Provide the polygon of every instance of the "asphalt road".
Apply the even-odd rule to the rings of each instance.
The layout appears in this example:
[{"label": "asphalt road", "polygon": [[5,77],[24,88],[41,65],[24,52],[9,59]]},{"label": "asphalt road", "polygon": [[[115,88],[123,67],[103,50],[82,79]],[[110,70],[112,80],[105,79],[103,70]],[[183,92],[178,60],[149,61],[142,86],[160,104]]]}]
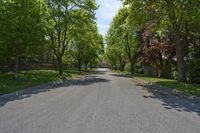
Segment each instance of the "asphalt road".
[{"label": "asphalt road", "polygon": [[109,72],[105,72],[104,70],[99,70],[97,74],[91,75],[79,81],[75,81],[70,84],[63,85],[52,89],[48,89],[28,94],[22,97],[8,101],[5,101],[0,104],[0,133],[200,133],[200,106],[178,98],[169,96],[165,96],[153,93],[144,88],[139,86],[130,79],[122,76],[118,76]]}]

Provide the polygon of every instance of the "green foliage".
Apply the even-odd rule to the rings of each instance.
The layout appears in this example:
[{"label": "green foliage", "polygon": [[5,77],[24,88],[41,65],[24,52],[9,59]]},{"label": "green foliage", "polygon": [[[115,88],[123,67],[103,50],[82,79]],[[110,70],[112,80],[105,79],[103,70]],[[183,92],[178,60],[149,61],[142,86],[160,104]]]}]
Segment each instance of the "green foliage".
[{"label": "green foliage", "polygon": [[[38,85],[52,81],[57,80],[62,78],[55,72],[57,71],[47,70],[40,70],[35,71],[31,71],[27,72],[23,71],[19,73],[20,77],[20,79],[18,80],[16,80],[12,77],[14,77],[14,73],[12,73],[0,74],[0,95],[8,93],[19,90]],[[68,76],[70,76],[69,74]]]},{"label": "green foliage", "polygon": [[125,70],[126,71],[130,72],[131,70],[131,66],[129,62],[127,65],[126,63]]},{"label": "green foliage", "polygon": [[[127,19],[129,23],[130,27],[129,29],[138,29],[147,30],[152,33],[155,33],[159,35],[158,41],[160,41],[166,34],[170,35],[171,44],[175,46],[176,55],[175,53],[176,60],[169,63],[173,64],[177,64],[176,68],[177,74],[177,78],[179,81],[183,81],[186,79],[185,74],[187,72],[185,68],[186,63],[184,59],[191,55],[190,51],[190,47],[199,43],[197,35],[199,34],[200,25],[199,21],[200,19],[199,14],[200,16],[200,6],[198,0],[186,0],[182,1],[176,0],[156,0],[152,1],[146,0],[122,0],[124,4],[124,7],[128,8],[129,11]],[[150,55],[153,55],[159,57],[159,53],[154,52]],[[162,62],[156,66],[157,68],[162,67]],[[150,64],[157,64],[158,60],[154,60],[154,63]],[[154,39],[148,39],[151,41]],[[162,49],[158,48],[160,49],[162,53]],[[151,51],[156,51],[155,49]],[[191,48],[194,49],[195,47]]]},{"label": "green foliage", "polygon": [[108,62],[112,63],[111,65],[113,66],[114,60],[120,65],[119,69],[124,70],[125,65],[128,61],[131,65],[131,71],[133,74],[135,70],[135,66],[134,65],[137,60],[137,56],[139,51],[140,51],[140,46],[138,41],[138,37],[137,35],[138,29],[137,27],[133,27],[130,25],[130,21],[128,17],[128,16],[130,12],[129,8],[125,7],[121,9],[120,9],[116,15],[113,19],[106,37],[106,42],[108,46],[107,50],[106,51],[109,58],[107,58]]},{"label": "green foliage", "polygon": [[172,39],[176,47],[177,68],[178,76],[178,80],[185,80],[185,64],[184,59],[187,55],[188,53],[186,52],[187,47],[184,46],[190,46],[190,43],[195,43],[191,39],[193,35],[199,32],[197,27],[199,27],[199,10],[200,10],[199,6],[199,1],[197,0],[186,0],[182,1],[176,0],[170,1],[172,0],[157,0],[153,1],[139,0],[121,0],[125,3],[123,4],[130,9],[129,19],[132,26],[133,27],[137,27],[150,29],[151,32],[157,32],[161,36],[167,32],[169,32],[173,36]]},{"label": "green foliage", "polygon": [[33,56],[39,52],[43,48],[45,40],[45,26],[46,24],[43,16],[45,16],[46,7],[45,5],[45,1],[41,0],[33,0],[29,1],[25,0],[8,0],[10,1],[3,0],[0,5],[0,43],[1,44],[0,48],[3,52],[3,53],[0,58],[2,62],[6,62],[6,61],[10,62],[15,61],[15,68],[16,78],[18,78],[18,73],[20,61],[21,56],[22,57]]},{"label": "green foliage", "polygon": [[169,88],[177,90],[183,92],[187,94],[195,95],[196,96],[200,96],[200,85],[194,84],[190,84],[182,82],[178,82],[177,80],[167,79],[162,78],[150,77],[146,77],[142,75],[138,75],[137,77],[142,79],[148,81],[164,86],[169,87]]},{"label": "green foliage", "polygon": [[72,70],[68,71],[65,71],[61,77],[55,70],[33,70],[31,71],[22,71],[19,73],[20,77],[20,79],[16,80],[12,77],[14,77],[14,73],[11,72],[2,74],[0,72],[0,95],[1,95],[24,89],[28,88],[26,87],[31,87],[43,84],[54,81],[58,80],[62,80],[72,78],[77,78],[75,77],[82,75],[86,75],[90,73],[85,71],[81,73],[77,71]]},{"label": "green foliage", "polygon": [[200,57],[199,59],[200,55],[200,46],[198,46],[200,45],[196,46],[192,53],[192,57],[190,58],[192,58],[188,63],[188,69],[187,67],[188,71],[188,77],[190,82],[200,83]]},{"label": "green foliage", "polygon": [[[81,48],[84,47],[80,45],[84,45],[85,45],[91,36],[85,35],[88,30],[90,30],[91,25],[87,26],[88,23],[96,23],[94,22],[95,16],[94,18],[95,13],[94,12],[97,8],[97,6],[94,0],[77,0],[49,0],[48,5],[50,14],[48,20],[49,26],[49,30],[50,46],[52,49],[57,59],[57,61],[59,72],[62,76],[64,70],[63,65],[63,58],[69,54],[69,50],[67,50],[68,47],[77,48],[77,49],[72,51],[76,51],[78,48],[79,49],[79,53],[77,53],[80,59],[82,53],[80,50],[86,51],[85,50]],[[85,36],[80,35],[84,33]],[[78,43],[80,42],[84,42],[82,44]],[[78,45],[80,46],[71,46],[73,45]],[[76,40],[76,42],[73,41]]]},{"label": "green foliage", "polygon": [[94,20],[86,11],[80,10],[81,11],[77,13],[80,15],[81,23],[81,25],[74,25],[71,33],[72,35],[71,40],[72,38],[72,43],[69,44],[70,50],[70,52],[73,56],[77,65],[78,68],[81,72],[81,67],[84,63],[85,67],[86,70],[89,63],[91,65],[97,60],[95,59],[99,58],[99,54],[101,54],[103,42],[103,37],[98,33],[97,26],[96,22]]},{"label": "green foliage", "polygon": [[[18,71],[21,69],[19,64],[26,63],[30,60],[39,63],[45,60],[56,65],[58,69],[60,74],[63,74],[65,65],[72,66],[77,57],[75,56],[79,53],[83,54],[81,56],[82,60],[81,64],[87,62],[95,62],[96,64],[99,55],[102,54],[103,44],[103,40],[102,36],[98,33],[97,29],[97,25],[95,19],[95,10],[97,10],[97,6],[95,0],[26,0],[1,0],[0,5],[0,64],[7,64],[13,67],[12,71],[15,70],[16,75],[14,76],[18,77]],[[84,44],[86,48],[77,51],[77,45],[81,45]],[[73,55],[71,51],[75,52]]]},{"label": "green foliage", "polygon": [[15,0],[11,1],[4,1],[4,4],[1,5],[4,7],[0,7],[3,11],[0,16],[0,23],[1,27],[0,32],[1,37],[0,39],[3,44],[8,46],[10,51],[12,52],[16,50],[17,49],[21,52],[19,53],[24,53],[35,52],[31,49],[35,48],[34,49],[38,47],[42,42],[43,44],[45,33],[44,35],[45,26],[45,22],[43,18],[44,15],[46,10],[44,1],[32,0],[33,1],[21,0]]}]

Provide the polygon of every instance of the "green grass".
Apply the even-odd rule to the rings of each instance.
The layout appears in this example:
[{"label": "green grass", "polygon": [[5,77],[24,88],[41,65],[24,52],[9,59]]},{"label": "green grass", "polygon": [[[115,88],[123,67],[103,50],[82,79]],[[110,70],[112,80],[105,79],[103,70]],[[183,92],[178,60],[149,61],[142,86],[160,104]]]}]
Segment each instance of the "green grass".
[{"label": "green grass", "polygon": [[52,81],[58,80],[60,79],[76,77],[76,76],[89,74],[89,72],[82,71],[84,72],[80,73],[76,71],[70,70],[72,71],[65,72],[63,76],[59,76],[57,71],[51,70],[34,70],[32,71],[24,71],[20,72],[19,77],[20,77],[17,81],[14,77],[14,73],[9,72],[9,73],[0,74],[0,95],[1,95],[13,92],[15,91],[24,89],[28,87],[31,87],[39,85]]},{"label": "green grass", "polygon": [[129,77],[136,77],[140,79],[141,79],[154,83],[164,86],[168,87],[172,89],[175,89],[179,91],[183,92],[187,94],[198,96],[200,96],[200,84],[192,84],[183,82],[179,82],[176,80],[163,78],[151,77],[146,76],[142,74],[138,74],[134,75],[130,74],[130,72],[125,71],[123,72],[119,71],[115,71],[113,72],[120,73],[127,75]]},{"label": "green grass", "polygon": [[133,76],[130,72],[126,71],[114,70],[111,71],[115,73],[125,74],[127,76]]},{"label": "green grass", "polygon": [[200,96],[200,85],[198,84],[191,84],[183,82],[179,82],[176,80],[161,78],[151,77],[147,77],[143,75],[137,75],[138,78],[154,83],[164,86],[174,89],[178,90],[185,93],[197,96]]}]

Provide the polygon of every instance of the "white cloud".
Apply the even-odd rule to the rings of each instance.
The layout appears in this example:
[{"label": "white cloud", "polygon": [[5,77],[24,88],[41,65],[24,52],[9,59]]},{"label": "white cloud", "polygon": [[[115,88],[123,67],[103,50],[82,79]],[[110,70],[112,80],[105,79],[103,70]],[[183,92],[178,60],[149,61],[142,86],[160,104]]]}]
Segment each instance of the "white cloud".
[{"label": "white cloud", "polygon": [[[100,8],[98,13],[97,11],[97,15],[101,15],[99,16],[104,19],[109,19],[113,17],[116,13],[116,11],[120,8],[121,4],[122,3],[118,0],[98,0],[100,3]],[[101,14],[98,14],[99,13]]]},{"label": "white cloud", "polygon": [[99,24],[98,23],[98,27],[105,28],[109,28],[109,25]]},{"label": "white cloud", "polygon": [[115,15],[117,11],[121,6],[122,5],[120,0],[97,0],[97,2],[100,6],[96,14],[97,20],[98,25],[100,33],[104,35],[105,35],[109,27],[110,22],[111,24],[112,19]]},{"label": "white cloud", "polygon": [[108,29],[109,29],[109,25],[107,24],[108,25],[104,24],[98,24],[98,28],[100,33],[103,35],[105,35]]}]

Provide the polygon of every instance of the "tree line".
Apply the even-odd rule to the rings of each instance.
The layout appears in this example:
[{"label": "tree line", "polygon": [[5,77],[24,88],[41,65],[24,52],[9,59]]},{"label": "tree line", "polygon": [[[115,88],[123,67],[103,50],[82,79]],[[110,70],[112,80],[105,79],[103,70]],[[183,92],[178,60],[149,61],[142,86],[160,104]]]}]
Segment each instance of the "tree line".
[{"label": "tree line", "polygon": [[76,67],[81,71],[82,66],[84,65],[86,70],[89,64],[91,66],[97,65],[99,57],[103,52],[103,37],[98,33],[97,24],[95,18],[95,12],[98,8],[98,6],[94,0],[1,0],[0,5],[0,64],[9,64],[12,66],[10,71],[15,71],[15,77],[18,78],[18,74],[21,69],[20,64],[26,64],[30,61],[38,63],[39,62],[43,63],[48,62],[55,65],[60,75],[62,75],[64,71],[68,67]]},{"label": "tree line", "polygon": [[200,83],[200,58],[199,60],[200,52],[200,0],[182,0],[184,1],[176,0],[122,0],[123,6],[118,12],[113,19],[108,32],[106,36],[106,41],[107,45],[105,58],[110,65],[112,69],[118,69],[122,70],[127,69],[133,74],[140,70],[140,72],[144,71],[144,66],[151,67],[155,69],[155,75],[159,77],[175,78],[179,81],[186,81]]}]

